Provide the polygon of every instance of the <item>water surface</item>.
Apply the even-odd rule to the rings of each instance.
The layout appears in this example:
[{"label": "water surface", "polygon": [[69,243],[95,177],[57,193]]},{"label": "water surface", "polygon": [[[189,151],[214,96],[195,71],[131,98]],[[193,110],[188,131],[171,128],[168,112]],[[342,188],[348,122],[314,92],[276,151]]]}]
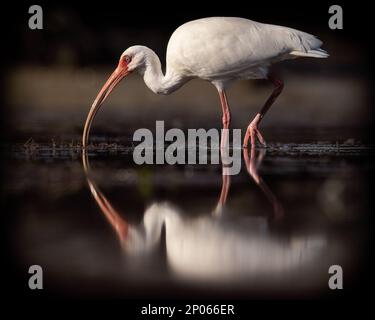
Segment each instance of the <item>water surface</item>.
[{"label": "water surface", "polygon": [[368,223],[371,212],[369,179],[374,173],[374,150],[372,145],[352,140],[339,142],[335,141],[283,143],[269,143],[267,149],[258,149],[255,154],[245,153],[240,174],[232,177],[224,176],[222,165],[133,165],[132,148],[128,138],[115,142],[99,138],[87,157],[88,172],[84,172],[80,148],[76,142],[40,143],[31,139],[25,144],[14,144],[7,149],[7,183],[4,189],[8,211],[6,215],[13,267],[21,272],[33,263],[43,266],[46,292],[67,296],[122,297],[196,297],[200,296],[250,298],[318,297],[329,294],[328,284],[328,270],[331,265],[340,264],[344,270],[346,287],[354,290],[358,285],[370,248]]}]

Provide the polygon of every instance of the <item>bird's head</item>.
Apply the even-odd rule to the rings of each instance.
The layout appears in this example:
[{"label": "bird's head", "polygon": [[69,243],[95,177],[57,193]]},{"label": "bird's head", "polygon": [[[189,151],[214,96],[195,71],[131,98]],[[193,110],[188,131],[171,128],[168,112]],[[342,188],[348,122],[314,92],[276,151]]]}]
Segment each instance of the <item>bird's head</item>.
[{"label": "bird's head", "polygon": [[128,71],[131,72],[135,71],[139,73],[143,72],[147,64],[148,60],[150,56],[153,52],[152,50],[144,46],[136,45],[137,46],[132,46],[125,50],[122,54],[120,58],[120,62],[122,60],[126,62],[127,64]]},{"label": "bird's head", "polygon": [[86,148],[88,141],[88,137],[90,128],[96,114],[99,109],[103,103],[109,95],[119,82],[133,71],[137,71],[143,74],[147,61],[148,54],[151,49],[143,46],[132,46],[125,50],[120,57],[118,64],[116,68],[101,89],[93,103],[86,120],[83,135],[83,148]]}]

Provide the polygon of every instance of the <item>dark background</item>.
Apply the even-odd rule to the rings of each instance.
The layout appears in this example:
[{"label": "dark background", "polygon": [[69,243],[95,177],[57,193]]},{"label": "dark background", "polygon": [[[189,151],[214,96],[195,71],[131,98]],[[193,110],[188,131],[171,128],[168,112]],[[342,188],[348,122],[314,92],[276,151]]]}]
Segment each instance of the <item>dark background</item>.
[{"label": "dark background", "polygon": [[[134,44],[142,44],[153,48],[161,58],[163,64],[168,37],[178,26],[187,21],[208,16],[239,16],[262,22],[289,26],[319,35],[329,48],[329,37],[334,37],[336,42],[341,44],[343,49],[341,53],[344,62],[346,54],[345,49],[350,48],[356,56],[345,63],[332,63],[318,69],[319,74],[354,75],[365,79],[368,84],[368,103],[373,106],[373,49],[371,45],[372,39],[372,12],[367,2],[351,2],[343,1],[331,3],[276,1],[272,3],[267,1],[231,1],[227,2],[209,1],[147,2],[135,1],[71,3],[65,2],[40,1],[15,5],[6,8],[3,12],[6,16],[3,21],[2,34],[3,42],[1,51],[3,56],[1,60],[2,70],[1,83],[2,93],[2,127],[3,141],[7,142],[14,137],[14,123],[10,123],[12,112],[8,108],[7,78],[16,67],[28,65],[47,67],[72,67],[77,68],[114,66],[120,53],[127,47]],[[40,4],[44,10],[44,30],[30,32],[28,25],[28,9],[31,4]],[[344,12],[344,30],[330,31],[327,26],[329,16],[328,7],[332,4],[342,5]],[[26,281],[9,276],[5,279],[7,291],[10,295],[21,292]],[[369,138],[372,134],[373,117],[363,128]],[[289,67],[296,72],[304,72],[305,63]],[[362,283],[363,295],[350,294],[351,298],[365,297],[365,290],[370,284]],[[11,274],[11,267],[5,262],[5,274]],[[9,256],[5,247],[5,257]]]},{"label": "dark background", "polygon": [[[279,108],[272,108],[272,116],[266,116],[264,127],[334,127],[347,128],[349,133],[341,140],[370,138],[374,119],[372,104],[373,68],[371,39],[371,10],[361,3],[340,2],[344,12],[344,30],[332,30],[328,28],[329,3],[309,2],[253,2],[233,1],[226,3],[211,1],[166,2],[108,1],[104,3],[42,2],[37,3],[43,7],[44,30],[30,30],[28,24],[30,3],[19,4],[7,9],[3,29],[2,88],[2,109],[6,116],[2,117],[4,134],[10,139],[23,142],[35,133],[57,137],[68,132],[80,135],[85,115],[98,90],[116,64],[120,55],[127,47],[137,44],[145,45],[156,51],[165,69],[165,54],[169,37],[178,26],[190,20],[210,16],[239,16],[261,22],[282,25],[312,33],[324,42],[323,46],[331,55],[329,59],[300,59],[275,65],[281,75],[290,73],[296,81],[289,84],[286,76],[286,89],[282,95],[289,110],[288,118],[282,110],[282,102],[278,99]],[[148,119],[157,110],[157,115],[165,120],[169,117],[187,127],[219,124],[220,115],[216,107],[208,108],[207,114],[199,115],[200,106],[191,106],[193,117],[176,104],[183,104],[192,93],[211,104],[217,103],[217,95],[204,86],[192,88],[190,92],[184,89],[166,101],[154,96],[142,85],[136,84],[138,97],[146,95],[148,100],[129,98],[133,103],[133,110],[125,99],[121,89],[117,89],[107,103],[112,112],[107,112],[98,117],[97,132],[107,134],[119,134],[124,127],[132,127],[133,122],[148,127],[154,122],[154,118]],[[247,87],[243,86],[234,93],[235,99],[229,98],[231,104],[243,108],[232,118],[234,127],[243,128],[251,120],[251,113],[258,109],[269,93],[270,85],[261,83],[265,92],[250,87],[257,83],[253,81]],[[322,84],[327,80],[333,80],[325,88],[325,93],[320,97],[314,95],[311,89],[316,85],[310,79]],[[294,113],[292,95],[300,90],[299,108]],[[346,109],[341,109],[339,99],[348,93]],[[327,109],[322,100],[328,97],[331,109]],[[349,132],[352,128],[362,130],[358,136]],[[325,113],[343,115],[327,119]],[[355,91],[346,80],[350,80],[360,91]],[[42,102],[43,95],[49,98]],[[153,105],[150,110],[144,105]],[[262,94],[257,101],[256,94]],[[32,87],[45,81],[43,85]],[[56,117],[57,112],[62,118]],[[316,121],[311,122],[312,116]]]},{"label": "dark background", "polygon": [[[118,56],[118,50],[125,50],[119,39],[108,37],[112,33],[112,37],[121,37],[139,42],[143,38],[144,44],[153,48],[160,56],[164,53],[169,36],[180,25],[190,20],[212,16],[239,16],[261,22],[283,25],[298,29],[312,30],[319,32],[326,30],[329,16],[328,11],[329,5],[338,4],[342,6],[344,13],[344,29],[333,31],[335,37],[344,42],[349,42],[363,51],[365,62],[369,62],[371,56],[369,51],[371,43],[369,39],[371,9],[366,7],[365,3],[342,1],[338,3],[300,2],[280,2],[260,1],[255,2],[233,1],[220,3],[216,1],[199,1],[193,0],[186,2],[171,2],[167,1],[153,2],[122,1],[116,2],[107,1],[102,3],[78,3],[42,1],[38,2],[44,10],[44,31],[30,33],[27,22],[30,15],[28,13],[29,3],[12,8],[13,13],[10,26],[6,32],[12,45],[9,49],[11,63],[27,63],[50,64],[56,63],[59,49],[64,45],[69,46],[77,52],[76,64],[85,65],[113,62],[113,56]],[[147,37],[143,32],[151,30],[157,33],[156,37]]]},{"label": "dark background", "polygon": [[[329,41],[334,37],[335,41],[355,50],[361,57],[360,61],[350,64],[342,64],[336,72],[357,72],[371,78],[373,49],[369,34],[371,27],[371,9],[363,2],[340,1],[339,3],[320,2],[266,1],[247,2],[237,0],[228,2],[190,0],[192,1],[148,1],[144,2],[134,1],[112,1],[83,3],[42,1],[37,3],[42,6],[44,15],[44,30],[30,32],[28,25],[30,3],[14,6],[8,9],[9,16],[4,19],[11,18],[5,27],[6,49],[2,51],[7,56],[5,67],[11,67],[18,64],[55,65],[72,64],[78,67],[97,65],[114,65],[120,53],[130,46],[136,44],[143,44],[155,50],[164,65],[166,48],[169,37],[178,26],[190,20],[212,16],[238,16],[261,22],[287,26],[315,34],[325,42],[324,47],[329,50]],[[344,30],[328,30],[328,20],[330,16],[328,9],[331,4],[340,4],[344,12]],[[61,51],[66,52],[66,57],[62,56]]]}]

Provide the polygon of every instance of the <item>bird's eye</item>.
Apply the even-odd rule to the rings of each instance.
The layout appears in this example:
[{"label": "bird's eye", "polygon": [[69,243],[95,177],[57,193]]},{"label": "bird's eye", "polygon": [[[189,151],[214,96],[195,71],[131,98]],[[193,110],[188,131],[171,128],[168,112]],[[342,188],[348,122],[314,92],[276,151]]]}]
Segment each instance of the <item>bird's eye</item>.
[{"label": "bird's eye", "polygon": [[126,56],[125,54],[124,59],[127,64],[131,62],[131,57],[127,55]]}]

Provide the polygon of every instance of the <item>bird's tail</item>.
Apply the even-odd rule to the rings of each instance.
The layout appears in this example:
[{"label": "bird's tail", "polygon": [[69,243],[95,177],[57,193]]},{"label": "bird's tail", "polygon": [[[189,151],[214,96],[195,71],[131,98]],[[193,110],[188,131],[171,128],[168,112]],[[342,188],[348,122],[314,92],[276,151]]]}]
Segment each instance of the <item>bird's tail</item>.
[{"label": "bird's tail", "polygon": [[324,50],[320,48],[316,49],[308,50],[306,52],[302,51],[293,51],[289,53],[294,56],[307,57],[321,58],[325,58],[329,57],[329,54]]},{"label": "bird's tail", "polygon": [[322,45],[324,43],[313,35],[297,30],[288,28],[288,32],[290,48],[292,49],[289,54],[294,56],[301,57],[327,58],[330,55],[326,51],[320,48]]}]

